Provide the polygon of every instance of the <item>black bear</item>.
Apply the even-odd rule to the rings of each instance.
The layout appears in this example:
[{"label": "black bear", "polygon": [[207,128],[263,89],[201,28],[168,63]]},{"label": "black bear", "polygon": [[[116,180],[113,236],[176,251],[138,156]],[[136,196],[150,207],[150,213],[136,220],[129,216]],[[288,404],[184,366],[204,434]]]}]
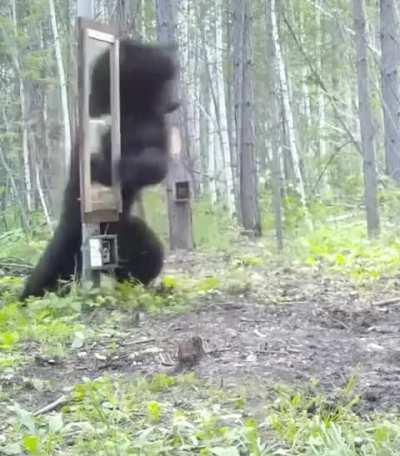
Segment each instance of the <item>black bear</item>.
[{"label": "black bear", "polygon": [[[165,115],[178,107],[178,103],[173,101],[171,87],[177,71],[171,48],[144,45],[125,38],[120,43],[120,95],[121,117],[121,157],[119,165],[119,177],[121,184],[123,207],[120,222],[101,225],[101,231],[118,235],[119,257],[119,264],[115,273],[118,280],[133,278],[146,285],[160,273],[163,262],[163,251],[162,244],[150,227],[141,219],[130,215],[131,207],[139,190],[148,185],[159,183],[166,175],[168,167],[167,138]],[[67,281],[74,275],[79,276],[81,268],[81,219],[79,197],[79,178],[78,147],[74,147],[72,160],[70,178],[65,191],[62,214],[57,228],[51,241],[25,285],[21,299],[31,296],[42,296],[46,290],[56,290],[60,280]],[[94,64],[92,75],[92,91],[90,99],[90,113],[93,117],[110,113],[110,93],[109,52],[104,52]],[[91,168],[93,180],[105,185],[111,185],[111,171],[109,167],[109,159],[111,151],[111,139],[109,131],[104,134],[101,143],[100,152],[92,155]]]}]

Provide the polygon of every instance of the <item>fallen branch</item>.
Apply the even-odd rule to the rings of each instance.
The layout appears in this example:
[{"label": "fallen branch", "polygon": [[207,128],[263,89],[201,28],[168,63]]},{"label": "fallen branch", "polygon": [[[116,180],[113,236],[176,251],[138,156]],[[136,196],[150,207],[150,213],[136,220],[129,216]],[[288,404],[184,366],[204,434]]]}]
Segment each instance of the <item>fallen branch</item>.
[{"label": "fallen branch", "polygon": [[33,415],[33,416],[37,416],[42,415],[57,409],[70,401],[70,397],[65,395],[63,395],[51,403],[36,411]]},{"label": "fallen branch", "polygon": [[264,319],[250,319],[245,317],[241,317],[240,320],[240,321],[248,323],[268,323],[268,320]]},{"label": "fallen branch", "polygon": [[155,342],[155,338],[144,338],[146,339],[133,340],[125,342],[124,345],[135,345],[144,344],[148,343]]},{"label": "fallen branch", "polygon": [[23,263],[1,262],[0,263],[0,268],[5,268],[24,269],[31,270],[35,267],[30,264],[24,263]]},{"label": "fallen branch", "polygon": [[400,296],[398,297],[396,297],[380,301],[373,303],[374,306],[378,306],[378,307],[387,305],[392,304],[394,304],[400,302]]}]

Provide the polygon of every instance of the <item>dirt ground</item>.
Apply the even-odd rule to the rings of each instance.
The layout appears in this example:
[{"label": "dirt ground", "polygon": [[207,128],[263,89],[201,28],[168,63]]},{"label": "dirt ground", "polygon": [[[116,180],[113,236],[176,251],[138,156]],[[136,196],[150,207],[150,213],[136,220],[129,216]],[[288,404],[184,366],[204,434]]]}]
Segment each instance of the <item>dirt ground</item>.
[{"label": "dirt ground", "polygon": [[[24,368],[12,381],[17,383],[29,379],[52,381],[51,391],[38,393],[35,389],[25,393],[25,406],[40,407],[58,397],[65,386],[72,386],[84,377],[93,378],[106,374],[149,375],[159,372],[169,373],[174,369],[178,344],[195,335],[202,338],[206,354],[192,369],[202,378],[219,386],[239,388],[245,385],[254,385],[254,399],[263,389],[259,385],[305,385],[316,378],[328,393],[344,386],[351,376],[357,376],[357,390],[364,399],[365,410],[387,410],[400,403],[400,287],[396,278],[383,280],[369,289],[356,287],[349,279],[331,278],[314,269],[268,265],[251,270],[251,289],[241,293],[229,292],[211,294],[200,299],[190,311],[180,315],[150,317],[144,314],[135,314],[125,320],[117,335],[106,333],[89,347],[85,346],[66,359],[52,364],[37,356],[37,348],[31,345],[32,364]],[[207,258],[203,254],[169,258],[167,272],[172,273],[184,271],[189,274],[204,273],[204,263],[214,275],[229,263],[230,258]]]}]

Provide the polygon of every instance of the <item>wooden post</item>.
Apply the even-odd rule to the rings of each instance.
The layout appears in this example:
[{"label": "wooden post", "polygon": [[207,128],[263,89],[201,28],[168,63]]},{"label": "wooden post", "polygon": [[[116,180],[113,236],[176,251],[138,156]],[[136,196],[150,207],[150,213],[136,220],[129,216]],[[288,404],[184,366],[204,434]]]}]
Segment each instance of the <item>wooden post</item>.
[{"label": "wooden post", "polygon": [[175,126],[171,126],[170,131],[169,152],[171,157],[170,166],[167,182],[167,189],[169,216],[169,230],[170,246],[172,250],[177,249],[192,249],[193,247],[191,197],[192,192],[190,176],[184,164],[182,156],[182,143],[179,129]]},{"label": "wooden post", "polygon": [[[118,221],[122,206],[120,186],[117,182],[116,171],[120,156],[120,118],[119,95],[119,42],[116,38],[115,29],[89,20],[93,15],[93,2],[85,0],[78,2],[78,13],[81,17],[77,19],[78,41],[78,49],[77,62],[78,67],[77,86],[77,102],[79,106],[78,124],[75,130],[78,136],[79,150],[79,157],[74,158],[79,160],[80,184],[80,195],[82,226],[82,281],[91,282],[97,287],[100,282],[100,271],[107,268],[103,268],[103,259],[111,263],[111,270],[118,263],[117,236],[101,235],[100,224],[110,222]],[[91,152],[96,149],[95,138],[99,139],[99,132],[95,130],[99,123],[99,119],[90,118],[89,113],[90,79],[89,68],[98,56],[108,48],[110,52],[110,67],[111,133],[112,151],[110,165],[112,172],[112,187],[101,186],[92,182],[91,173]],[[102,256],[105,251],[105,258]]]},{"label": "wooden post", "polygon": [[[191,192],[191,178],[185,162],[187,157],[183,151],[185,144],[182,140],[178,126],[183,126],[185,122],[181,107],[180,112],[176,111],[168,116],[168,122],[170,130],[170,138],[169,151],[171,156],[170,169],[167,178],[167,194],[168,208],[170,249],[190,249],[194,248],[192,229]],[[175,37],[177,22],[176,18],[177,12],[177,5],[175,1],[169,0],[156,0],[157,31],[160,42],[165,43],[177,42]],[[174,94],[173,99],[182,99],[179,95],[182,81],[179,81],[170,88]],[[188,198],[183,198],[184,201],[175,198],[182,188],[185,188]]]},{"label": "wooden post", "polygon": [[94,0],[78,0],[77,3],[77,17],[80,17],[89,19],[93,19],[94,17]]}]

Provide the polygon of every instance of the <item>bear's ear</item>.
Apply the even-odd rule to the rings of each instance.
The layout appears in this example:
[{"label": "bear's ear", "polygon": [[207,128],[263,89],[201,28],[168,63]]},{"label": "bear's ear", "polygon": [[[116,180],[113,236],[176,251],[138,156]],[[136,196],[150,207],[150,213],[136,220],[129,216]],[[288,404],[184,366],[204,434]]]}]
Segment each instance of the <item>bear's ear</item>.
[{"label": "bear's ear", "polygon": [[179,69],[178,49],[178,45],[175,43],[170,43],[161,45],[160,48],[163,52],[166,57],[168,57],[173,66],[173,76],[171,79],[175,78],[177,76]]},{"label": "bear's ear", "polygon": [[178,46],[177,43],[171,42],[169,43],[161,44],[159,47],[166,53],[170,55],[171,58],[175,58],[177,54],[178,50]]},{"label": "bear's ear", "polygon": [[180,108],[181,104],[180,102],[176,101],[171,101],[170,103],[165,106],[165,113],[170,113]]}]

